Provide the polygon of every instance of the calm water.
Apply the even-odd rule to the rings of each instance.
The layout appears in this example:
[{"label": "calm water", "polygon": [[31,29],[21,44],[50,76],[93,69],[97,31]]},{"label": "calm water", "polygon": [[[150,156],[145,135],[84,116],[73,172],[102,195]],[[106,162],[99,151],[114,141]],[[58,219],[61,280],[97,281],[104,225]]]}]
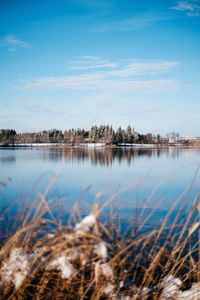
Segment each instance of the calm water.
[{"label": "calm water", "polygon": [[[33,200],[39,191],[44,192],[53,175],[60,169],[59,173],[55,182],[51,188],[48,198],[53,199],[58,198],[63,211],[67,212],[71,211],[75,203],[79,202],[84,207],[88,209],[94,202],[95,196],[98,192],[102,192],[101,196],[98,200],[101,204],[106,202],[111,196],[117,193],[116,197],[113,202],[116,207],[120,208],[121,215],[126,214],[137,207],[141,208],[145,206],[149,208],[155,207],[155,202],[159,210],[168,210],[180,194],[191,182],[200,162],[200,149],[196,148],[177,148],[171,147],[163,149],[124,149],[118,148],[114,149],[58,148],[11,149],[0,149],[0,193],[1,208],[5,208],[11,206],[16,209],[17,203],[22,202],[28,197]],[[200,180],[200,175],[198,174],[190,195],[190,202],[199,187]],[[146,201],[154,188],[163,179],[159,187],[148,202]]]}]

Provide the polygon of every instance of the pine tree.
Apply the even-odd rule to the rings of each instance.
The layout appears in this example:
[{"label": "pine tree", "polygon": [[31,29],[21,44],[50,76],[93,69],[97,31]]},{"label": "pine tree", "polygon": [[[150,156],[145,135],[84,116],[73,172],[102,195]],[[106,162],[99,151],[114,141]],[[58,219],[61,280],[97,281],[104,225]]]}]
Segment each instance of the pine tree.
[{"label": "pine tree", "polygon": [[116,143],[118,144],[123,142],[123,136],[121,127],[119,127],[116,132]]},{"label": "pine tree", "polygon": [[92,143],[94,143],[100,140],[98,138],[99,136],[99,131],[97,126],[95,125],[96,126],[92,126],[90,131],[89,134],[89,141]]},{"label": "pine tree", "polygon": [[161,143],[161,139],[160,134],[157,134],[156,139],[156,143],[159,144]]},{"label": "pine tree", "polygon": [[130,126],[131,125],[128,125],[126,131],[127,144],[128,143],[132,143],[133,141],[133,137],[132,130]]}]

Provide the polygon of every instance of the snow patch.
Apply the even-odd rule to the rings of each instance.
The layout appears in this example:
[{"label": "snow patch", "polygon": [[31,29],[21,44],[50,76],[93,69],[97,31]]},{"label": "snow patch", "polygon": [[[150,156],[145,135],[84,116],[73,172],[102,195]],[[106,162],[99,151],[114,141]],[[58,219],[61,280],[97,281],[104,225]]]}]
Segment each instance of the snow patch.
[{"label": "snow patch", "polygon": [[61,273],[61,277],[64,279],[69,279],[73,273],[74,271],[74,269],[71,263],[70,263],[68,258],[63,254],[62,253],[59,257],[54,260],[49,264],[48,269],[56,269],[60,271]]},{"label": "snow patch", "polygon": [[94,253],[103,258],[104,259],[108,258],[107,257],[107,248],[104,242],[101,242],[97,244],[94,246]]},{"label": "snow patch", "polygon": [[0,273],[4,279],[2,284],[5,284],[11,280],[16,285],[14,286],[18,289],[19,288],[29,272],[29,266],[28,255],[25,254],[23,248],[14,248],[11,252],[8,261],[4,261],[2,265]]},{"label": "snow patch", "polygon": [[173,299],[178,300],[199,300],[200,298],[200,283],[194,283],[190,289],[183,292],[179,292],[179,294]]},{"label": "snow patch", "polygon": [[166,277],[165,277],[162,282],[161,285],[163,288],[163,293],[162,300],[168,299],[176,295],[179,291],[179,287],[181,286],[182,282],[181,280],[171,275],[170,275]]},{"label": "snow patch", "polygon": [[96,216],[93,214],[86,216],[80,223],[76,224],[75,229],[77,234],[83,234],[89,231],[91,227],[95,224],[96,220]]},{"label": "snow patch", "polygon": [[113,292],[114,288],[114,286],[110,284],[109,285],[108,284],[104,290],[104,294],[108,295],[109,294]]},{"label": "snow patch", "polygon": [[114,276],[113,271],[109,263],[103,263],[105,264],[101,264],[100,263],[99,268],[101,275],[102,275],[108,278],[113,278]]},{"label": "snow patch", "polygon": [[48,236],[47,237],[50,239],[54,238],[55,236],[55,234],[50,233],[46,235]]}]

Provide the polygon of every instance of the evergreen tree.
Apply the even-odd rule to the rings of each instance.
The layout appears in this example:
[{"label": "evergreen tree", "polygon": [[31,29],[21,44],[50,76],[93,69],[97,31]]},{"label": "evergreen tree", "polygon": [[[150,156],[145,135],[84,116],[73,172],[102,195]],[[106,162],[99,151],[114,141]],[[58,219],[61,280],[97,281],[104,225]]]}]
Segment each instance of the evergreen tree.
[{"label": "evergreen tree", "polygon": [[160,134],[157,134],[156,139],[156,143],[159,144],[161,143],[161,139]]},{"label": "evergreen tree", "polygon": [[116,143],[119,144],[123,142],[123,135],[121,127],[119,127],[116,132]]},{"label": "evergreen tree", "polygon": [[133,137],[132,130],[130,126],[131,125],[128,125],[126,131],[126,139],[127,137],[126,142],[128,143],[132,143],[133,141]]},{"label": "evergreen tree", "polygon": [[13,145],[15,141],[16,137],[17,134],[15,130],[11,129],[3,129],[1,130],[0,131],[0,143],[3,144],[11,144]]},{"label": "evergreen tree", "polygon": [[95,126],[92,126],[89,133],[89,141],[93,143],[97,142],[98,140],[99,135],[98,132],[98,128],[95,124]]}]

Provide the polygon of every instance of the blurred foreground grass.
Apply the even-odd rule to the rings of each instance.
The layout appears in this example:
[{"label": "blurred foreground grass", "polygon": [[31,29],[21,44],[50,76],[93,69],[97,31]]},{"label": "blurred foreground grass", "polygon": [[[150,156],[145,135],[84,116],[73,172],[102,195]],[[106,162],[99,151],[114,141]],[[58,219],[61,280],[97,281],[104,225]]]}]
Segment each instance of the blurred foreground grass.
[{"label": "blurred foreground grass", "polygon": [[[190,186],[177,200],[160,225],[150,230],[145,230],[149,217],[140,212],[134,222],[130,220],[126,230],[122,232],[120,220],[111,211],[110,216],[102,220],[102,208],[95,202],[90,214],[82,218],[79,209],[73,211],[66,225],[62,225],[53,214],[53,210],[47,199],[47,193],[38,195],[29,210],[18,216],[17,224],[14,231],[1,235],[0,262],[0,299],[93,299],[114,299],[118,300],[145,299],[200,299],[200,258],[199,245],[200,237],[199,232],[200,224],[199,217],[200,211],[198,191],[192,200],[186,207],[189,198]],[[181,199],[182,203],[170,225],[168,221]],[[0,218],[0,222],[3,222],[3,212]]]}]

